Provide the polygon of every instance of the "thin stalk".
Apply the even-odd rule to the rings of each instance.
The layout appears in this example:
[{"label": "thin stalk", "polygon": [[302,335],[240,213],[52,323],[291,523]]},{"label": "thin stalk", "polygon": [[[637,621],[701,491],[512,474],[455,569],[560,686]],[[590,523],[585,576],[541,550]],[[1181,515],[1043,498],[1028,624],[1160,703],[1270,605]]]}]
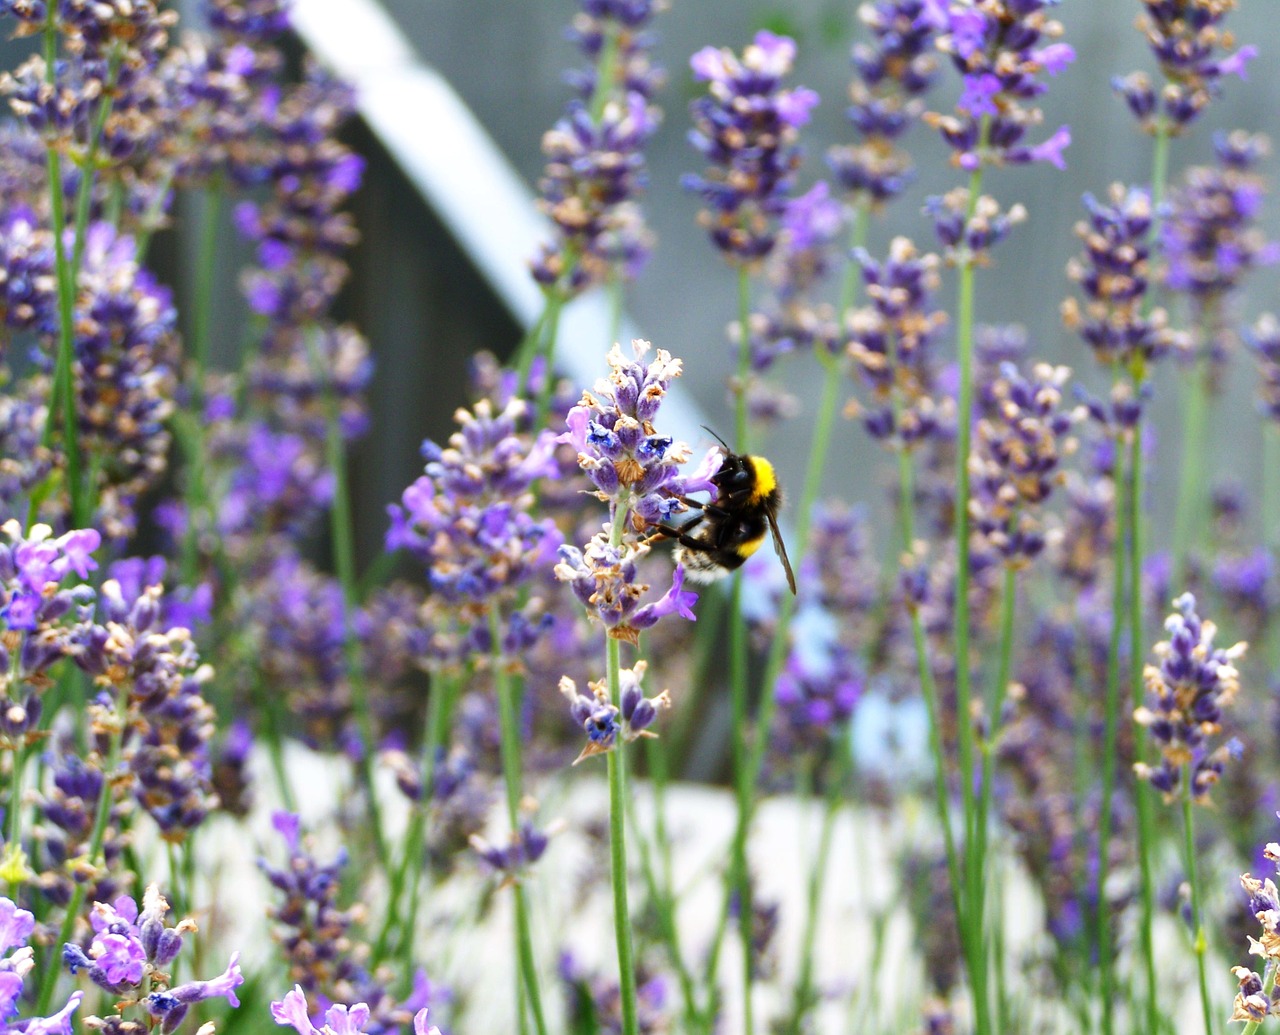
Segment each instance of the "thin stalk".
[{"label": "thin stalk", "polygon": [[[916,607],[909,606],[909,610],[918,676],[928,713],[930,750],[934,761],[934,795],[938,821],[943,834],[953,912],[962,938],[966,943],[966,959],[969,926],[965,923],[965,901],[959,857],[951,825],[946,782],[946,758],[942,735],[942,719],[939,695],[930,662],[927,639]],[[903,554],[909,553],[914,545],[914,470],[910,451],[900,447],[897,451],[898,481],[898,526]],[[896,391],[892,395],[896,424],[900,418],[901,400]]]},{"label": "thin stalk", "polygon": [[75,235],[72,262],[73,274],[78,273],[86,243],[86,230],[88,225],[99,150],[105,127],[114,103],[114,89],[121,62],[120,48],[116,45],[109,56],[107,78],[95,112],[85,155],[81,164],[82,173],[77,193],[75,212]]},{"label": "thin stalk", "polygon": [[[754,784],[749,739],[748,640],[742,606],[742,576],[739,570],[732,577],[729,620],[730,630],[729,658],[732,708],[732,748],[737,810],[737,821],[732,849],[733,884],[737,893],[742,961],[743,1035],[754,1035],[754,969],[751,955],[752,901],[748,857],[748,843]],[[738,271],[738,314],[740,335],[735,388],[734,447],[737,453],[748,453],[747,381],[750,371],[750,331],[751,287],[749,270],[744,265]],[[766,728],[756,731],[761,742],[769,734]]]},{"label": "thin stalk", "polygon": [[[748,839],[754,781],[750,769],[750,747],[748,741],[748,686],[747,657],[748,645],[745,622],[742,612],[742,577],[740,571],[733,574],[730,602],[730,668],[732,724],[732,748],[738,821],[732,847],[732,864],[733,884],[737,895],[739,928],[743,960],[743,1035],[754,1035],[753,999],[754,969],[751,957],[752,900],[748,859]],[[760,737],[767,737],[767,731],[761,730]]]},{"label": "thin stalk", "polygon": [[[615,938],[619,967],[619,982],[623,1035],[639,1035],[636,999],[635,969],[628,898],[625,828],[625,768],[622,742],[618,741],[607,755],[607,765],[610,811],[610,859],[614,912]],[[616,705],[621,702],[620,641],[608,636],[606,643],[607,678],[610,700]],[[613,538],[619,538],[622,530],[622,521],[614,520]]]},{"label": "thin stalk", "polygon": [[186,447],[187,461],[185,491],[188,519],[182,554],[183,584],[194,585],[199,561],[199,543],[200,519],[208,510],[205,468],[205,441],[203,407],[205,379],[208,371],[212,320],[212,300],[218,223],[221,209],[222,193],[216,186],[205,192],[205,203],[200,232],[194,301],[192,347],[193,365],[190,384],[194,419],[180,440]]},{"label": "thin stalk", "polygon": [[[89,523],[94,507],[93,488],[83,480],[74,376],[74,305],[78,271],[84,247],[99,144],[110,111],[120,60],[116,52],[109,59],[107,79],[95,112],[82,169],[74,216],[74,237],[72,255],[67,257],[65,240],[66,218],[60,155],[56,148],[47,149],[47,162],[51,208],[51,225],[54,241],[59,321],[58,346],[53,387],[41,443],[47,447],[51,444],[55,424],[61,419],[67,463],[67,476],[72,527],[83,527]],[[50,5],[45,32],[46,78],[51,85],[55,82],[56,34],[55,5]],[[29,518],[34,519],[35,504],[32,500]]]},{"label": "thin stalk", "polygon": [[848,725],[842,725],[835,735],[840,761],[837,778],[832,779],[826,793],[824,810],[817,848],[809,873],[806,889],[805,916],[800,952],[800,970],[795,988],[790,1029],[798,1035],[803,1031],[803,1020],[818,1002],[814,992],[813,965],[818,923],[822,908],[822,895],[831,854],[831,843],[842,800],[841,792],[843,781],[848,769]]},{"label": "thin stalk", "polygon": [[386,842],[373,774],[374,734],[360,644],[353,614],[359,606],[358,576],[356,571],[354,522],[352,513],[345,445],[342,433],[339,403],[329,376],[320,356],[316,340],[318,329],[310,328],[304,334],[313,374],[321,384],[325,408],[326,460],[334,479],[333,501],[330,510],[330,533],[334,564],[342,592],[343,604],[343,649],[346,672],[351,691],[352,709],[362,741],[358,767],[366,798],[377,857],[385,873],[391,870],[390,852]]},{"label": "thin stalk", "polygon": [[[700,1025],[696,986],[683,954],[676,914],[676,897],[669,873],[664,874],[665,886],[660,886],[649,841],[644,836],[634,809],[626,812],[639,850],[640,867],[648,896],[656,917],[659,933],[666,947],[668,958],[675,971],[680,988],[685,1023],[691,1033]],[[658,740],[648,738],[646,752],[652,777],[655,759],[661,752]],[[652,839],[663,851],[665,834],[659,818],[659,827]],[[655,796],[655,809],[659,807]]]},{"label": "thin stalk", "polygon": [[1191,766],[1184,766],[1182,802],[1184,837],[1184,863],[1190,888],[1193,935],[1193,947],[1197,963],[1198,979],[1205,1035],[1214,1035],[1215,1029],[1206,968],[1207,938],[1203,925],[1202,894],[1199,883],[1193,832],[1193,803],[1191,793]]},{"label": "thin stalk", "polygon": [[386,916],[371,955],[371,970],[386,957],[392,931],[401,920],[401,896],[408,890],[408,915],[404,918],[400,933],[400,946],[404,954],[404,977],[411,978],[413,938],[421,899],[419,888],[425,867],[426,847],[424,843],[427,814],[432,794],[436,756],[450,723],[452,710],[458,687],[458,680],[451,675],[437,672],[430,689],[419,767],[421,782],[419,797],[413,808],[410,825],[405,837],[401,862],[392,875]]},{"label": "thin stalk", "polygon": [[[977,857],[983,860],[983,869],[977,884],[980,894],[974,903],[971,915],[983,915],[985,930],[987,861],[990,817],[993,797],[993,753],[999,734],[1000,719],[1010,679],[1017,595],[1016,569],[1010,564],[1005,567],[1001,606],[997,672],[989,697],[987,712],[988,731],[980,748],[982,772],[975,831],[978,841]],[[997,969],[996,976],[998,1017],[1007,1016],[1008,1005],[1003,996],[1003,978]],[[998,927],[999,911],[997,907],[991,928],[993,935],[993,952],[998,958],[1003,949],[1003,942]]]},{"label": "thin stalk", "polygon": [[1117,770],[1118,740],[1120,720],[1120,651],[1125,620],[1126,582],[1125,557],[1126,553],[1128,509],[1124,501],[1127,489],[1124,473],[1124,452],[1117,447],[1113,481],[1115,494],[1115,523],[1112,564],[1112,621],[1108,645],[1102,754],[1102,799],[1099,820],[1099,845],[1096,899],[1097,903],[1097,944],[1101,985],[1101,1015],[1103,1035],[1114,1035],[1114,952],[1112,944],[1110,902],[1106,889],[1110,870],[1110,848]]},{"label": "thin stalk", "polygon": [[[1132,708],[1136,710],[1142,703],[1143,685],[1140,668],[1144,654],[1143,633],[1141,492],[1141,450],[1142,428],[1139,423],[1133,430],[1129,456],[1127,501],[1129,510],[1128,529],[1130,535],[1129,574],[1129,619],[1130,649],[1128,678],[1130,686]],[[1143,781],[1134,780],[1134,791],[1137,819],[1141,917],[1140,936],[1147,986],[1147,1031],[1156,1031],[1159,1019],[1159,989],[1156,972],[1154,940],[1154,889],[1151,860],[1155,837],[1150,787]],[[1145,741],[1145,730],[1134,723],[1135,751],[1140,751]]]},{"label": "thin stalk", "polygon": [[[65,233],[66,223],[60,156],[56,150],[50,149],[47,154],[47,166],[51,189],[51,226],[53,237],[58,306],[58,346],[52,390],[46,422],[42,435],[42,445],[49,447],[52,443],[54,429],[61,420],[63,434],[72,527],[83,527],[87,520],[81,473],[81,460],[73,372],[74,346],[74,309],[75,275],[66,251]],[[35,502],[33,498],[28,519],[28,527],[34,520]],[[50,18],[56,6],[50,4]]]},{"label": "thin stalk", "polygon": [[1205,513],[1204,473],[1205,445],[1210,395],[1210,364],[1207,341],[1197,345],[1197,355],[1189,383],[1185,386],[1182,413],[1183,434],[1179,486],[1175,516],[1173,546],[1173,584],[1180,587],[1186,584],[1189,560],[1196,531],[1203,528]]},{"label": "thin stalk", "polygon": [[[547,296],[547,310],[537,353],[543,360],[542,381],[537,397],[535,428],[545,426],[555,383],[554,360],[560,319],[565,299],[559,291],[552,289]],[[523,382],[527,383],[528,371]]]},{"label": "thin stalk", "polygon": [[1017,588],[1016,569],[1011,565],[1006,565],[1001,600],[997,674],[990,690],[987,710],[989,728],[985,742],[982,746],[982,776],[981,795],[979,799],[978,826],[981,848],[984,853],[987,843],[986,822],[989,816],[992,802],[992,754],[999,730],[999,719],[1004,703],[1010,678],[1016,609]]},{"label": "thin stalk", "polygon": [[217,181],[204,194],[204,211],[202,216],[198,249],[198,267],[194,298],[192,357],[196,366],[191,388],[193,408],[198,415],[202,409],[204,390],[204,375],[209,367],[211,342],[213,281],[216,263],[217,236],[222,208],[223,194]]},{"label": "thin stalk", "polygon": [[[610,812],[611,876],[614,904],[615,936],[619,964],[621,1009],[624,1035],[638,1035],[639,1031],[636,1002],[635,972],[628,901],[624,820],[625,798],[625,769],[621,743],[607,754]],[[617,641],[610,640],[610,651],[615,654],[619,651]]]},{"label": "thin stalk", "polygon": [[273,772],[285,811],[293,813],[297,811],[297,805],[285,762],[283,750],[283,726],[280,713],[280,700],[277,694],[266,691],[259,678],[255,683],[256,695],[263,704],[268,728],[269,754]]},{"label": "thin stalk", "polygon": [[[500,734],[500,749],[508,816],[512,839],[520,837],[520,803],[522,796],[522,769],[518,707],[513,686],[502,651],[502,617],[497,602],[490,606],[488,619],[491,644],[494,686],[499,708]],[[534,956],[527,904],[521,877],[517,874],[513,881],[517,951],[520,978],[525,993],[523,999],[517,999],[517,1013],[522,1012],[522,1001],[529,1005],[538,1035],[546,1035],[547,1029],[542,1007],[539,981]]]},{"label": "thin stalk", "polygon": [[[1142,659],[1145,654],[1142,587],[1143,534],[1142,523],[1142,426],[1140,421],[1134,428],[1130,444],[1128,474],[1128,529],[1130,540],[1128,586],[1129,624],[1129,669],[1130,701],[1135,710],[1142,702]],[[1155,840],[1150,789],[1144,781],[1134,781],[1134,794],[1137,817],[1137,849],[1140,877],[1140,939],[1146,982],[1146,1031],[1158,1032],[1161,1019],[1154,949],[1154,893],[1151,858]],[[1170,135],[1168,124],[1162,118],[1157,124],[1153,147],[1151,194],[1153,215],[1148,240],[1153,252],[1157,246],[1162,219],[1162,203],[1166,188]],[[1131,360],[1130,377],[1136,394],[1140,391],[1146,378],[1145,359],[1140,354]],[[1146,740],[1145,729],[1134,723],[1134,752],[1140,752]],[[1149,315],[1154,305],[1153,291],[1149,290],[1143,298],[1141,309],[1144,316]]]},{"label": "thin stalk", "polygon": [[[971,565],[970,523],[970,458],[973,403],[974,261],[967,255],[960,263],[958,281],[957,322],[957,342],[959,377],[957,408],[956,484],[955,499],[957,564],[955,599],[954,653],[956,676],[956,710],[960,780],[965,828],[965,865],[967,918],[977,940],[976,951],[970,953],[975,1032],[979,1035],[988,1035],[990,1024],[985,975],[985,920],[981,909],[983,864],[977,827],[977,810],[973,786],[975,743],[972,723],[970,587]],[[981,188],[982,168],[971,173],[966,224],[972,217]]]},{"label": "thin stalk", "polygon": [[523,389],[527,384],[532,362],[540,346],[547,317],[549,302],[549,296],[544,299],[544,307],[518,344],[512,355],[512,367],[517,372],[518,382]]},{"label": "thin stalk", "polygon": [[[1274,990],[1278,965],[1270,962],[1265,969],[1263,984],[1263,994],[1270,998]],[[1249,1021],[1241,1031],[1241,1035],[1255,1035],[1262,1022],[1258,1021]]]},{"label": "thin stalk", "polygon": [[[1263,468],[1261,473],[1262,499],[1263,544],[1271,554],[1273,562],[1280,561],[1280,423],[1274,420],[1268,420],[1264,423],[1262,452]],[[1280,632],[1269,626],[1264,633],[1264,656],[1273,672],[1280,669]]]},{"label": "thin stalk", "polygon": [[139,264],[144,263],[148,253],[153,234],[161,225],[161,217],[165,210],[166,201],[173,181],[174,170],[171,165],[162,175],[152,202],[139,220],[140,229],[135,236],[135,253]]},{"label": "thin stalk", "polygon": [[1280,422],[1269,420],[1264,423],[1261,479],[1263,502],[1262,512],[1264,545],[1274,553],[1280,549]]}]

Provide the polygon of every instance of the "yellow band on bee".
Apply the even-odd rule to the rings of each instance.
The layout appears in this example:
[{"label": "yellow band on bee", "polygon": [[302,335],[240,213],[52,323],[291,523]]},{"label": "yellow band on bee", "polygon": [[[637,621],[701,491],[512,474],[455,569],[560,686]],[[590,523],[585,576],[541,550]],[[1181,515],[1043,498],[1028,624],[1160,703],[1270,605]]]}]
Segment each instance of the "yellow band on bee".
[{"label": "yellow band on bee", "polygon": [[734,553],[745,559],[751,557],[759,548],[766,538],[762,535],[758,537],[738,544],[732,548]]},{"label": "yellow band on bee", "polygon": [[755,472],[755,484],[750,498],[752,503],[757,503],[764,500],[777,490],[777,479],[773,465],[765,458],[753,455],[745,458]]}]

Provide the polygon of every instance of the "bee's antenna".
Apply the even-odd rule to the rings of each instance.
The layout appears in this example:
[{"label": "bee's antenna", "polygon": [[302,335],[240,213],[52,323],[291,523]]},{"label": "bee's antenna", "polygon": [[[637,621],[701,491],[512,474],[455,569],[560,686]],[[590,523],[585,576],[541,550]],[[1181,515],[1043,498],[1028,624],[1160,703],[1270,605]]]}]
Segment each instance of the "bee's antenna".
[{"label": "bee's antenna", "polygon": [[701,425],[701,427],[717,440],[728,454],[733,452],[727,443],[714,431],[705,425]]}]

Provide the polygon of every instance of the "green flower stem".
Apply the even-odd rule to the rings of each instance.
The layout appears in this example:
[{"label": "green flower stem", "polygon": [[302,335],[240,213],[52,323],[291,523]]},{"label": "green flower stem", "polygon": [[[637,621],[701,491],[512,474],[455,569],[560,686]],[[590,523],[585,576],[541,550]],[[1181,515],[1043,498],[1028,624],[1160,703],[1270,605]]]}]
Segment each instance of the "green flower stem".
[{"label": "green flower stem", "polygon": [[[679,983],[686,1029],[691,1035],[701,1026],[696,985],[683,953],[676,913],[677,899],[668,862],[670,854],[666,839],[665,823],[657,789],[659,778],[656,773],[659,766],[665,769],[665,763],[656,761],[664,754],[659,739],[646,738],[646,756],[654,793],[655,828],[652,840],[644,836],[634,809],[627,814],[639,853],[640,866],[650,904],[656,917],[659,934],[666,947],[669,961],[675,972]],[[661,882],[655,864],[651,841],[658,849],[659,865],[663,867]]]},{"label": "green flower stem", "polygon": [[191,411],[194,415],[180,441],[185,448],[186,462],[185,494],[188,517],[182,552],[182,582],[188,585],[194,584],[199,562],[199,538],[200,522],[196,517],[208,511],[205,465],[206,448],[203,411],[205,379],[208,371],[212,320],[212,301],[217,235],[223,194],[216,184],[205,193],[204,211],[200,231],[192,328]]},{"label": "green flower stem", "polygon": [[[1132,709],[1142,704],[1142,660],[1146,652],[1142,591],[1143,532],[1142,523],[1142,427],[1140,422],[1134,429],[1130,444],[1128,463],[1127,519],[1118,523],[1118,530],[1126,527],[1130,538],[1128,583],[1129,669],[1127,674]],[[1140,877],[1140,940],[1146,983],[1146,1011],[1145,1030],[1155,1032],[1160,1022],[1159,987],[1156,973],[1154,931],[1154,889],[1151,862],[1155,844],[1154,821],[1150,787],[1144,781],[1135,781],[1134,793],[1137,816],[1137,849]],[[1148,239],[1154,253],[1158,245],[1163,198],[1166,189],[1170,135],[1168,124],[1162,119],[1157,124],[1153,147],[1151,195],[1153,217]],[[1140,392],[1146,379],[1145,360],[1139,355],[1133,359],[1130,376],[1135,393]],[[1146,730],[1134,723],[1134,750],[1141,754],[1146,742]],[[1149,315],[1154,305],[1153,291],[1149,290],[1143,299],[1142,314]]]},{"label": "green flower stem", "polygon": [[[499,709],[500,731],[500,749],[508,816],[512,838],[518,837],[520,832],[520,804],[522,797],[522,769],[518,704],[513,683],[502,650],[502,617],[497,602],[490,605],[488,620],[491,643],[494,687]],[[516,875],[513,880],[515,923],[520,979],[525,993],[524,1000],[531,1010],[537,1035],[546,1035],[547,1029],[541,1001],[540,986],[534,955],[527,902],[521,875]],[[522,1001],[517,1000],[517,1013],[523,1012]]]},{"label": "green flower stem", "polygon": [[[830,860],[832,839],[842,800],[843,785],[851,767],[848,724],[842,724],[833,736],[838,762],[836,774],[826,789],[823,815],[816,852],[812,857],[806,888],[805,916],[800,951],[800,969],[795,988],[790,1030],[798,1035],[804,1031],[803,1022],[819,1001],[814,988],[814,960],[818,923],[823,908],[822,895]],[[805,766],[810,773],[815,766]],[[812,783],[811,775],[806,782]]]},{"label": "green flower stem", "polygon": [[[751,956],[752,901],[747,847],[754,785],[751,770],[748,728],[749,723],[747,654],[749,647],[742,607],[742,574],[738,571],[733,573],[730,601],[730,659],[732,750],[737,810],[737,819],[731,857],[733,883],[738,899],[738,922],[743,958],[743,1034],[754,1035],[753,1006],[754,972]],[[762,739],[767,733],[763,728],[758,732]]]},{"label": "green flower stem", "polygon": [[[974,257],[964,255],[959,265],[957,315],[957,342],[959,377],[957,408],[956,485],[955,498],[957,565],[955,600],[954,655],[956,676],[956,713],[960,784],[964,815],[964,843],[967,919],[975,944],[970,956],[975,1035],[987,1035],[991,1031],[986,987],[985,920],[981,909],[984,862],[981,853],[981,837],[977,829],[978,811],[973,786],[975,739],[972,719],[970,582],[971,572],[970,515],[970,458],[973,403]],[[972,218],[980,192],[983,173],[981,167],[971,174],[965,224]]]},{"label": "green flower stem", "polygon": [[459,688],[459,679],[450,674],[436,672],[428,697],[427,710],[419,768],[421,779],[419,799],[413,807],[409,828],[404,839],[402,857],[391,878],[386,916],[371,954],[371,969],[375,969],[387,954],[392,933],[402,921],[401,897],[408,888],[408,912],[400,928],[400,947],[404,955],[402,976],[411,982],[412,976],[414,939],[421,896],[419,889],[425,868],[426,848],[424,843],[428,810],[432,792],[437,751],[444,742]]},{"label": "green flower stem", "polygon": [[[1103,1035],[1114,1035],[1114,948],[1112,943],[1110,901],[1106,889],[1110,871],[1110,846],[1116,782],[1120,712],[1120,650],[1125,622],[1127,521],[1128,509],[1124,501],[1127,488],[1124,451],[1117,447],[1114,486],[1115,527],[1112,554],[1112,621],[1108,644],[1103,743],[1100,762],[1102,767],[1102,799],[1099,820],[1099,850],[1096,892],[1097,906],[1097,926],[1096,935],[1101,987],[1101,1018]],[[1084,766],[1083,756],[1077,764]]]},{"label": "green flower stem", "polygon": [[138,263],[143,265],[147,256],[154,232],[158,229],[162,228],[166,202],[174,179],[174,170],[171,165],[162,174],[157,184],[157,191],[152,201],[139,220],[139,229],[135,235],[135,253]]},{"label": "green flower stem", "polygon": [[[977,805],[976,833],[978,841],[977,856],[984,861],[983,878],[977,882],[978,897],[975,901],[970,916],[986,916],[985,886],[986,866],[994,777],[993,754],[999,736],[1001,716],[1010,679],[1017,596],[1017,571],[1013,565],[1007,563],[1005,568],[1000,611],[1000,630],[997,671],[994,684],[991,688],[986,712],[988,731],[980,747],[982,768],[981,791]],[[1007,1003],[1000,999],[999,1006],[1003,1014],[1007,1009]],[[997,982],[1000,983],[1000,976],[997,970]]]},{"label": "green flower stem", "polygon": [[[1128,469],[1129,484],[1126,499],[1128,506],[1127,525],[1131,541],[1129,559],[1129,617],[1130,649],[1128,678],[1131,692],[1131,707],[1135,710],[1142,705],[1143,687],[1141,672],[1144,653],[1143,632],[1141,494],[1141,447],[1142,429],[1140,424],[1135,427],[1131,442]],[[1152,858],[1156,837],[1150,787],[1143,781],[1135,781],[1134,791],[1137,817],[1141,917],[1140,938],[1147,985],[1147,1031],[1158,1031],[1160,987],[1157,983],[1154,934],[1154,885],[1152,871]],[[1134,723],[1135,751],[1141,751],[1146,741],[1145,729]]]},{"label": "green flower stem", "polygon": [[81,163],[82,173],[77,193],[75,215],[75,233],[72,263],[73,274],[78,273],[86,242],[86,234],[91,208],[93,186],[96,178],[98,155],[106,124],[114,104],[114,90],[121,62],[120,45],[116,44],[109,55],[107,77],[95,113],[85,155]]},{"label": "green flower stem", "polygon": [[[609,791],[611,884],[614,902],[615,937],[619,967],[619,984],[623,1030],[623,1035],[639,1035],[636,1001],[635,970],[628,899],[625,826],[625,769],[622,743],[619,739],[607,754],[607,770]],[[621,674],[620,641],[606,635],[606,673],[609,698],[616,707],[621,701]],[[615,507],[610,527],[610,546],[620,547],[628,516],[628,506],[624,503]]]},{"label": "green flower stem", "polygon": [[1280,421],[1267,420],[1263,429],[1263,465],[1261,475],[1263,502],[1262,514],[1264,526],[1263,533],[1264,543],[1273,553],[1280,549]]},{"label": "green flower stem", "polygon": [[1191,794],[1192,771],[1190,765],[1183,767],[1182,794],[1184,864],[1190,889],[1194,952],[1196,956],[1200,997],[1205,1035],[1214,1035],[1216,1029],[1209,991],[1206,966],[1207,936],[1203,925],[1202,894],[1199,882],[1194,837],[1193,801]]},{"label": "green flower stem", "polygon": [[284,757],[283,746],[283,725],[280,697],[275,693],[269,691],[264,687],[260,675],[254,682],[256,699],[262,704],[267,721],[269,756],[284,809],[289,812],[297,812],[297,805]]},{"label": "green flower stem", "polygon": [[390,852],[386,842],[373,774],[375,746],[374,729],[368,701],[368,690],[354,614],[359,605],[358,577],[356,572],[354,528],[345,445],[341,428],[340,406],[328,372],[324,367],[316,342],[317,330],[310,327],[304,333],[313,375],[321,383],[325,409],[326,461],[334,477],[333,501],[330,510],[330,533],[334,564],[343,596],[343,648],[345,668],[351,692],[352,709],[362,741],[359,774],[364,788],[377,858],[384,872],[391,872]]},{"label": "green flower stem", "polygon": [[[63,435],[72,528],[80,528],[89,525],[95,505],[92,486],[84,484],[73,369],[74,357],[74,307],[78,268],[83,252],[99,144],[111,108],[114,85],[119,67],[119,56],[114,52],[109,60],[107,79],[97,107],[84,159],[75,212],[73,252],[69,258],[66,253],[65,234],[67,226],[60,154],[55,146],[47,147],[47,159],[59,318],[58,346],[53,384],[42,442],[47,448],[51,443],[55,426],[61,420]],[[55,84],[56,36],[55,6],[51,3],[45,29],[46,79],[51,84]],[[29,506],[28,526],[35,519],[35,499]]]},{"label": "green flower stem", "polygon": [[[97,867],[106,867],[106,861],[102,850],[122,754],[122,743],[129,706],[127,690],[117,688],[118,698],[109,741],[108,756],[103,771],[105,776],[96,807],[89,845],[83,856]],[[76,881],[57,937],[50,947],[50,955],[46,961],[37,1004],[34,1016],[48,1016],[53,993],[61,968],[60,964],[62,948],[71,938],[88,886],[86,881]]]},{"label": "green flower stem", "polygon": [[[1273,993],[1276,979],[1277,965],[1269,962],[1265,969],[1263,984],[1263,994],[1270,998]],[[1241,1035],[1255,1035],[1262,1022],[1258,1021],[1248,1021],[1241,1031]]]},{"label": "green flower stem", "polygon": [[[547,294],[547,310],[537,353],[543,360],[543,381],[537,397],[535,427],[541,427],[545,425],[555,384],[554,363],[560,320],[565,300],[562,293],[554,289]],[[528,370],[522,377],[522,382],[527,384]]]},{"label": "green flower stem", "polygon": [[[738,899],[740,940],[742,948],[743,1035],[754,1035],[754,971],[751,956],[752,901],[747,847],[754,787],[749,736],[748,640],[742,606],[742,574],[738,571],[733,574],[730,601],[730,671],[733,734],[732,749],[737,809],[737,819],[731,857],[733,880]],[[738,270],[738,315],[740,336],[735,388],[734,450],[739,453],[748,453],[747,383],[750,373],[750,333],[751,287],[749,270],[744,266]],[[761,742],[768,734],[763,725],[757,732]]]},{"label": "green flower stem", "polygon": [[201,412],[204,396],[204,376],[210,366],[213,282],[216,265],[217,240],[224,195],[219,181],[215,180],[204,194],[204,210],[202,214],[198,252],[198,267],[194,298],[192,355],[195,369],[191,384],[193,408],[197,413]]},{"label": "green flower stem", "polygon": [[[56,356],[54,378],[46,422],[42,436],[42,445],[48,447],[52,444],[54,429],[58,422],[62,423],[72,527],[83,527],[86,522],[86,504],[81,476],[81,460],[73,376],[75,275],[65,247],[65,202],[61,187],[62,179],[60,154],[51,147],[47,153],[47,166],[51,189],[51,228],[53,236],[59,319],[58,351]],[[33,498],[28,517],[28,528],[34,520],[35,502]],[[51,17],[56,5],[50,4]]]},{"label": "green flower stem", "polygon": [[1211,387],[1211,371],[1208,347],[1212,318],[1207,310],[1203,331],[1206,339],[1197,345],[1196,360],[1188,383],[1184,384],[1182,453],[1172,549],[1173,557],[1173,586],[1183,586],[1187,583],[1189,559],[1197,532],[1205,527],[1205,446]]}]

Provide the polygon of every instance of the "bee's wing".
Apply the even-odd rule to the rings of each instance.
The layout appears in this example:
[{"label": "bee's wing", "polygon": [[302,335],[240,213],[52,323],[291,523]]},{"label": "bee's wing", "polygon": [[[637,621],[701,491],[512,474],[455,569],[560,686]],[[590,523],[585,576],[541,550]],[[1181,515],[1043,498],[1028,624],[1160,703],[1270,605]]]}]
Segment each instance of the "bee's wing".
[{"label": "bee's wing", "polygon": [[768,513],[768,522],[771,530],[774,548],[784,568],[789,587],[794,596],[797,592],[796,581],[777,522],[776,517],[773,513]]}]

